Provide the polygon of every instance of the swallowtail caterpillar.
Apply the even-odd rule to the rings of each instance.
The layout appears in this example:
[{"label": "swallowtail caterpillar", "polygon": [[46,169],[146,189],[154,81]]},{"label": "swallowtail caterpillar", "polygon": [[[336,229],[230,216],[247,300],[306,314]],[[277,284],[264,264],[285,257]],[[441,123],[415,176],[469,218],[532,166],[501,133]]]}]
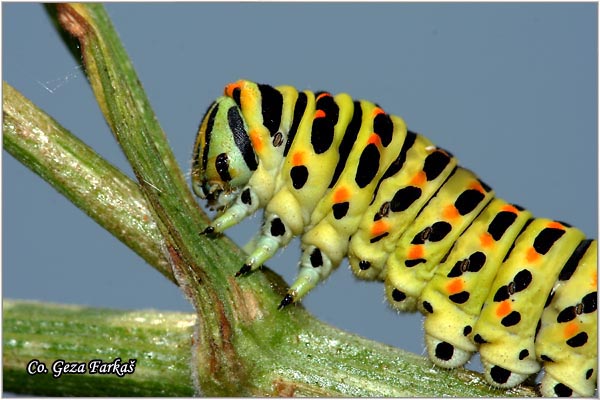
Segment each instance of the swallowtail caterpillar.
[{"label": "swallowtail caterpillar", "polygon": [[407,129],[404,121],[371,102],[353,100],[349,95],[324,92],[299,91],[289,86],[272,87],[243,80],[227,85],[222,96],[210,105],[200,125],[193,152],[192,183],[194,192],[220,213],[203,234],[221,233],[260,209],[264,209],[263,226],[251,243],[253,247],[237,276],[256,270],[295,236],[301,236],[302,253],[299,272],[279,308],[298,301],[329,275],[347,257],[357,278],[383,281],[388,302],[399,311],[421,311],[425,316],[425,340],[431,361],[442,367],[454,368],[462,365],[479,350],[489,384],[504,388],[514,387],[544,367],[545,374],[539,389],[543,396],[593,396],[597,382],[597,240],[587,239],[581,231],[563,222],[533,217],[529,211],[496,197],[492,189],[466,168],[460,167],[451,153],[434,145],[425,137]]}]

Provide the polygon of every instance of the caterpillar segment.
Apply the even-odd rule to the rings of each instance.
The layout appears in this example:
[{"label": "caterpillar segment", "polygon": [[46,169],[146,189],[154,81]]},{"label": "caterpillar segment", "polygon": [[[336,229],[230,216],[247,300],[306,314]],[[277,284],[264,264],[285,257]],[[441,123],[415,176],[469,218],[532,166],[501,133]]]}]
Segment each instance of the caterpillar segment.
[{"label": "caterpillar segment", "polygon": [[597,360],[589,356],[597,351],[597,242],[592,240],[583,240],[562,269],[549,297],[539,325],[540,329],[536,337],[535,351],[539,359],[544,362],[545,374],[540,387],[541,395],[550,397],[590,396],[594,391],[597,378]]},{"label": "caterpillar segment", "polygon": [[369,280],[384,280],[387,272],[386,263],[388,256],[395,248],[399,237],[407,226],[413,221],[417,214],[456,168],[456,159],[448,152],[435,146],[426,138],[413,132],[409,131],[399,155],[383,176],[370,204],[361,221],[357,231],[353,234],[349,245],[348,258],[353,273],[359,278]]},{"label": "caterpillar segment", "polygon": [[530,375],[538,372],[541,366],[536,357],[534,342],[537,324],[542,315],[545,302],[549,295],[561,269],[579,244],[585,237],[581,231],[562,223],[545,219],[533,219],[517,239],[513,248],[497,274],[473,332],[473,341],[480,344],[479,351],[488,381],[499,387],[512,387],[521,383]]},{"label": "caterpillar segment", "polygon": [[[277,177],[277,191],[265,209],[265,223],[263,229],[263,239],[269,239],[279,232],[283,238],[277,248],[273,248],[267,258],[273,255],[279,247],[285,246],[294,237],[302,234],[310,224],[314,209],[326,193],[332,179],[331,168],[321,168],[322,165],[335,165],[340,158],[337,150],[351,121],[353,103],[349,95],[343,94],[334,97],[327,93],[314,94],[306,93],[309,98],[308,105],[313,107],[293,112],[298,118],[298,128],[294,133],[294,140],[289,143],[289,151]],[[323,267],[316,271],[321,278],[303,273],[299,277],[297,286],[290,290],[290,294],[297,293],[300,298],[305,291],[306,284],[310,286],[313,279],[324,279],[331,271],[332,266],[328,259],[324,259]],[[262,265],[264,259],[245,266],[251,266],[249,270],[254,270]],[[280,229],[275,229],[270,220],[276,221]],[[317,262],[317,253],[313,258]],[[317,250],[311,249],[311,254]],[[261,251],[259,246],[256,251]]]},{"label": "caterpillar segment", "polygon": [[370,103],[362,102],[361,107],[363,119],[363,124],[356,137],[355,144],[349,153],[343,169],[338,177],[333,177],[330,188],[318,203],[312,214],[310,224],[302,238],[303,253],[301,257],[299,277],[290,288],[290,294],[295,298],[301,298],[319,282],[327,277],[333,269],[337,268],[346,255],[350,238],[357,228],[371,199],[375,188],[380,179],[401,150],[406,134],[406,128],[402,120],[394,117],[394,121],[378,107]]},{"label": "caterpillar segment", "polygon": [[597,377],[597,241],[586,239],[581,231],[557,221],[533,218],[529,211],[494,197],[494,191],[468,170],[458,166],[455,156],[407,128],[402,119],[385,113],[377,104],[327,92],[298,91],[290,86],[273,87],[243,80],[227,85],[224,94],[211,105],[201,123],[193,150],[192,185],[194,192],[218,210],[218,216],[203,233],[220,233],[262,208],[264,212],[262,228],[244,248],[249,255],[236,276],[256,270],[296,236],[301,236],[302,253],[298,275],[280,304],[280,308],[299,300],[348,258],[351,269],[358,278],[383,281],[388,302],[399,311],[421,311],[425,316],[425,340],[431,361],[443,368],[454,368],[465,364],[476,350],[480,352],[487,382],[500,388],[514,387],[544,366],[546,372],[539,389],[544,396],[593,396]]},{"label": "caterpillar segment", "polygon": [[411,312],[417,309],[418,300],[425,286],[431,279],[440,261],[458,237],[475,218],[493,197],[493,191],[476,177],[471,171],[458,167],[428,204],[402,234],[395,249],[388,260],[388,269],[385,281],[386,296],[390,304],[398,310]]},{"label": "caterpillar segment", "polygon": [[421,295],[419,307],[425,316],[424,325],[426,346],[429,356],[437,365],[447,368],[455,368],[464,365],[478,348],[472,340],[473,328],[479,318],[481,309],[487,297],[488,290],[512,245],[532,215],[529,211],[495,197],[489,204],[457,240],[443,263],[441,263]]}]

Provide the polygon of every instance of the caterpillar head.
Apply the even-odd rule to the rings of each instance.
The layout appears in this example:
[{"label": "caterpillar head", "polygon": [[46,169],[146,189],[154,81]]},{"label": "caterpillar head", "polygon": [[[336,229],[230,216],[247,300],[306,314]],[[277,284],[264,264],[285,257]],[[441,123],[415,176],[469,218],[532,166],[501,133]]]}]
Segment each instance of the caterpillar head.
[{"label": "caterpillar head", "polygon": [[195,142],[192,164],[192,187],[196,195],[203,199],[207,199],[209,206],[221,209],[227,205],[239,190],[247,184],[258,163],[257,158],[249,138],[247,125],[236,102],[230,97],[223,96],[217,99],[208,109],[202,120]]}]

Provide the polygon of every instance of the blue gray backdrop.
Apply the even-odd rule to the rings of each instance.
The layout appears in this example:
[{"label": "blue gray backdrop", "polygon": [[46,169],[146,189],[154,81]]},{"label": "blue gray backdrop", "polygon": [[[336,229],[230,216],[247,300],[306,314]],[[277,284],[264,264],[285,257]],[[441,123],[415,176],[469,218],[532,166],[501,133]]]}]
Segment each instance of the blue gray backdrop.
[{"label": "blue gray backdrop", "polygon": [[[597,160],[598,80],[597,3],[574,4],[475,4],[402,3],[300,4],[113,4],[105,5],[130,55],[182,168],[188,171],[193,141],[202,114],[226,83],[243,77],[261,82],[341,92],[378,102],[388,112],[403,116],[409,127],[424,134],[454,154],[503,197],[531,209],[535,215],[557,218],[574,224],[593,237],[597,237]],[[3,152],[3,297],[132,309],[145,308],[192,311],[179,290],[8,154]],[[70,56],[41,4],[3,4],[3,78],[130,176],[132,172],[105,124],[81,68],[81,61]],[[305,299],[304,305],[322,319],[347,330],[418,353],[423,351],[421,315],[398,315],[385,305],[382,284],[357,281],[344,264],[331,278]],[[267,264],[291,282],[296,271],[300,248],[296,242]],[[260,225],[259,216],[228,232],[242,245]]]}]

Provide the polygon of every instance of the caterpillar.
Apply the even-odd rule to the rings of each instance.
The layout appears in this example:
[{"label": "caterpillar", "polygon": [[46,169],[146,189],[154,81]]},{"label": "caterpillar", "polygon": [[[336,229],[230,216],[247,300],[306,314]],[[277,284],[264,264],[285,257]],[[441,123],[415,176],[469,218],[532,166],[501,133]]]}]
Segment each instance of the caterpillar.
[{"label": "caterpillar", "polygon": [[353,273],[360,279],[383,281],[387,300],[395,310],[424,313],[425,344],[432,362],[447,369],[462,366],[479,350],[487,382],[499,388],[512,388],[544,367],[545,374],[538,389],[543,396],[593,396],[597,383],[597,242],[565,222],[533,217],[526,209],[496,197],[493,190],[469,170],[458,165],[455,156],[408,128],[402,118],[386,113],[377,103],[353,99],[347,94],[301,91],[289,86],[274,87],[243,80],[225,86],[224,94],[211,104],[202,119],[194,145],[191,174],[193,191],[219,214],[201,234],[220,234],[260,209],[264,209],[262,228],[249,243],[250,252],[236,277],[256,270],[296,236],[301,236],[302,252],[298,276],[281,302],[279,309],[298,301],[322,281],[347,257]]}]

